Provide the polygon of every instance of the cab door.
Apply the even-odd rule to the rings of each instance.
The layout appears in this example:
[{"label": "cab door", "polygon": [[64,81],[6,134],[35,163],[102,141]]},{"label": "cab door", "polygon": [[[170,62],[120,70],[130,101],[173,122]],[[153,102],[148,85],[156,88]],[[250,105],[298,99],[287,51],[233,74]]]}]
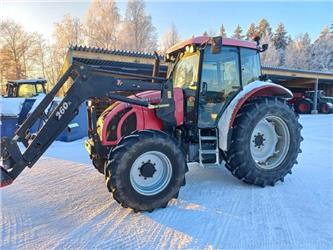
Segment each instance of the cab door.
[{"label": "cab door", "polygon": [[237,47],[223,46],[219,53],[212,53],[210,46],[207,46],[204,52],[202,64],[201,80],[198,104],[198,128],[212,128],[217,126],[217,118],[230,98],[241,88],[239,56],[239,51]]},{"label": "cab door", "polygon": [[174,73],[172,78],[174,87],[182,88],[184,95],[184,121],[187,127],[191,129],[195,128],[196,123],[197,119],[196,98],[198,91],[198,75],[200,59],[200,51],[198,50],[194,52],[185,52],[181,57],[175,68]]}]

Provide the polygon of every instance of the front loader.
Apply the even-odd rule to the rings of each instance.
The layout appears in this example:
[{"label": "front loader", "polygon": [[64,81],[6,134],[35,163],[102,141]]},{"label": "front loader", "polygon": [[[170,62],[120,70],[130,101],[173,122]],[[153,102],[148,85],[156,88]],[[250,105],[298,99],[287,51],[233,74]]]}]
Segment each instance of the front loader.
[{"label": "front loader", "polygon": [[[1,186],[9,185],[22,171],[25,167],[32,167],[35,163],[72,119],[81,103],[87,100],[89,131],[85,146],[96,169],[105,176],[107,187],[117,202],[136,211],[152,211],[153,209],[167,206],[170,199],[178,197],[181,186],[185,185],[185,174],[188,170],[187,163],[197,162],[204,167],[221,167],[223,162],[235,177],[247,183],[261,186],[272,185],[284,179],[296,162],[302,138],[300,132],[301,126],[298,122],[298,116],[285,100],[293,96],[290,91],[279,85],[264,81],[261,71],[259,54],[268,48],[257,43],[224,38],[198,37],[187,40],[172,47],[167,51],[166,58],[170,65],[167,79],[157,76],[159,62],[156,62],[153,76],[134,74],[127,72],[108,70],[77,63],[73,64],[31,115],[16,132],[15,138],[1,138]],[[42,128],[35,134],[30,133],[29,129],[44,112],[56,94],[69,77],[74,81],[62,101],[47,118]],[[22,154],[17,143],[21,141],[26,148]],[[100,110],[106,102],[107,107]]]}]

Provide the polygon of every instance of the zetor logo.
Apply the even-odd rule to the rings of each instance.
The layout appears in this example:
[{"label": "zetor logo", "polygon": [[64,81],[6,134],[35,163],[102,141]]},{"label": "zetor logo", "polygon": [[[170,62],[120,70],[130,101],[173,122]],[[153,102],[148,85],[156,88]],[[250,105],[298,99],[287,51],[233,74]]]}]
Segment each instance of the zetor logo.
[{"label": "zetor logo", "polygon": [[71,102],[63,102],[59,107],[58,111],[56,113],[56,117],[59,121],[61,118],[65,113],[68,108],[71,104]]}]

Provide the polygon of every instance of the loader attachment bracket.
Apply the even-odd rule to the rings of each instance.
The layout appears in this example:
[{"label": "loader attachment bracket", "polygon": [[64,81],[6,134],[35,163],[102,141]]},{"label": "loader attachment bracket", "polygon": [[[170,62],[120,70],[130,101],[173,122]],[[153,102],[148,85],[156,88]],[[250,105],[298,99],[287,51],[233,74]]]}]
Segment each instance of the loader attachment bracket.
[{"label": "loader attachment bracket", "polygon": [[6,137],[2,137],[1,140],[1,170],[0,183],[0,187],[6,186],[12,183],[16,177],[20,174],[27,164],[24,160],[22,156],[21,152],[16,141]]}]

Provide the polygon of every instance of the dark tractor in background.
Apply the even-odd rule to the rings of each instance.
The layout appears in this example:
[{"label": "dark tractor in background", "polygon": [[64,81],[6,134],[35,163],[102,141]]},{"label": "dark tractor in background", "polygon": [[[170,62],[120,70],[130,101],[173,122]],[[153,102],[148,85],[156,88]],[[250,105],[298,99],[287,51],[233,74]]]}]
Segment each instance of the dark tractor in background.
[{"label": "dark tractor in background", "polygon": [[42,93],[46,94],[46,90],[45,85],[48,82],[44,79],[39,79],[20,80],[16,80],[8,81],[7,85],[6,86],[6,96],[4,97],[19,97],[28,98],[36,96]]},{"label": "dark tractor in background", "polygon": [[[298,97],[294,103],[294,105],[295,111],[300,114],[310,114],[313,109],[314,104],[313,100],[314,100],[315,91],[306,91],[303,96],[302,95],[299,99]],[[333,113],[333,97],[329,97],[325,95],[324,91],[320,90],[318,93],[317,104],[317,108],[319,113],[328,114]]]}]

